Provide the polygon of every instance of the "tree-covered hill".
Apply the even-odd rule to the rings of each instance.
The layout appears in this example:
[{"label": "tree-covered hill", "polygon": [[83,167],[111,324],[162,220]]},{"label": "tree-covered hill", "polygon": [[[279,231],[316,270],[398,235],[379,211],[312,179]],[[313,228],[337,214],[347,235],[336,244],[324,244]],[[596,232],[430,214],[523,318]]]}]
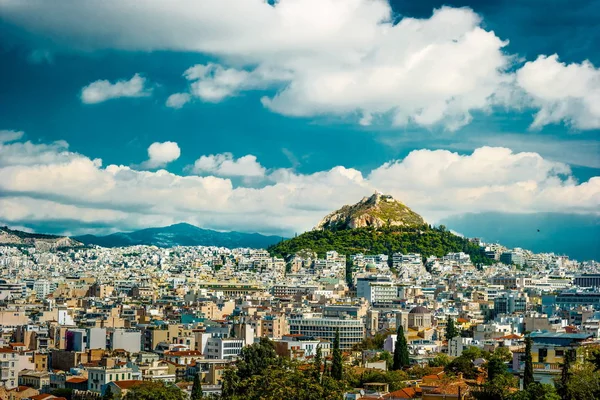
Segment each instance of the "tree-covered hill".
[{"label": "tree-covered hill", "polygon": [[359,253],[368,254],[391,254],[397,252],[405,254],[410,253],[420,253],[424,258],[433,255],[440,257],[452,252],[464,252],[470,255],[473,263],[490,265],[492,261],[485,257],[479,246],[468,239],[456,235],[447,230],[444,226],[434,227],[426,225],[406,227],[360,228],[334,231],[324,230],[315,230],[304,233],[294,238],[279,243],[268,248],[269,252],[273,255],[286,258],[302,250],[312,250],[322,257],[328,250],[334,250],[342,254],[350,255]]}]

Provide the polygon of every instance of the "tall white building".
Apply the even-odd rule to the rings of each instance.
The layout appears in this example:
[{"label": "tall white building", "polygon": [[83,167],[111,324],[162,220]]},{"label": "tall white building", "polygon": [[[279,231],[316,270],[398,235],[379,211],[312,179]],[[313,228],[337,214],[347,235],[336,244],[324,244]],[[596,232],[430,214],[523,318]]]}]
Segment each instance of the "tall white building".
[{"label": "tall white building", "polygon": [[42,299],[49,295],[51,286],[50,282],[46,280],[36,280],[33,285],[33,290],[35,291],[37,299]]}]

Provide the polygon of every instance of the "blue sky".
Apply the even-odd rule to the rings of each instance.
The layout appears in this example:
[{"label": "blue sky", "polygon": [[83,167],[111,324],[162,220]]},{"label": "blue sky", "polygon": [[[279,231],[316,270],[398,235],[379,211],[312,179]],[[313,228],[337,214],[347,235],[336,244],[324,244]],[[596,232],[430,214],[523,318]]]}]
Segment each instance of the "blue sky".
[{"label": "blue sky", "polygon": [[[0,163],[5,179],[0,178],[0,220],[10,225],[72,233],[123,230],[186,221],[203,227],[287,234],[308,229],[326,212],[376,190],[390,192],[432,221],[470,211],[562,212],[597,213],[600,200],[600,70],[600,1],[491,1],[487,2],[282,0],[273,7],[257,1],[196,2],[179,0],[167,12],[151,0],[138,1],[135,6],[61,0],[54,2],[0,0],[0,131],[14,138],[0,145]],[[191,100],[179,108],[168,107],[167,98],[181,92]],[[156,143],[154,159],[147,152]],[[90,187],[99,191],[92,199]]]}]

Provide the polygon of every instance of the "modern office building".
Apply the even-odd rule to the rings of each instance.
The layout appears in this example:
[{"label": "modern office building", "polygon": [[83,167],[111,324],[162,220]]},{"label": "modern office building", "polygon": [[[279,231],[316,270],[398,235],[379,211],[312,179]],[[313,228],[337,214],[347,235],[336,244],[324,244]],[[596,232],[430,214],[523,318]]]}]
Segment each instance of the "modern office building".
[{"label": "modern office building", "polygon": [[290,334],[295,334],[313,337],[320,339],[324,339],[333,342],[335,337],[336,332],[339,328],[340,338],[340,349],[350,349],[353,345],[361,342],[365,335],[365,326],[362,319],[353,319],[349,318],[345,319],[329,318],[290,318],[288,322],[289,326]]},{"label": "modern office building", "polygon": [[585,287],[600,287],[600,274],[584,274],[576,277],[575,276],[574,283],[576,286]]}]

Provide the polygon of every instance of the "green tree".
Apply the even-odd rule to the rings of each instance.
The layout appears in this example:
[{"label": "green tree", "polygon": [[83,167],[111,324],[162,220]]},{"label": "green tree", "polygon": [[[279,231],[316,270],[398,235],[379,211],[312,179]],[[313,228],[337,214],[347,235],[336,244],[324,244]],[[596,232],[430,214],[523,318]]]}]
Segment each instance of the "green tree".
[{"label": "green tree", "polygon": [[237,365],[237,374],[241,380],[242,379],[255,375],[260,374],[267,368],[277,362],[277,358],[274,345],[272,341],[265,337],[261,337],[259,342],[243,348],[238,359]]},{"label": "green tree", "polygon": [[496,348],[492,355],[500,359],[504,362],[510,362],[513,358],[512,352],[506,347],[503,346]]},{"label": "green tree", "polygon": [[554,386],[547,384],[543,384],[535,382],[530,384],[526,390],[516,392],[510,396],[510,400],[561,400],[562,397],[558,394]]},{"label": "green tree", "polygon": [[593,364],[589,362],[576,364],[571,367],[571,374],[568,380],[565,399],[574,400],[600,399],[600,377]]},{"label": "green tree", "polygon": [[404,332],[403,325],[399,324],[397,332],[397,336],[395,344],[392,370],[399,370],[407,366],[410,364],[407,341]]},{"label": "green tree", "polygon": [[196,373],[194,377],[193,385],[192,387],[190,400],[201,400],[203,397],[202,386],[201,384],[200,373]]},{"label": "green tree", "polygon": [[488,381],[477,389],[472,392],[473,397],[478,400],[509,400],[511,395],[515,390],[519,380],[510,374],[505,373],[497,376],[492,380]]},{"label": "green tree", "polygon": [[449,315],[447,319],[446,332],[446,339],[449,340],[455,337],[460,336],[460,333],[457,328],[456,328],[454,319],[450,316]]},{"label": "green tree", "polygon": [[393,356],[390,352],[386,351],[385,351],[378,353],[377,359],[380,361],[386,361],[386,367],[388,370],[392,368],[393,364]]},{"label": "green tree", "polygon": [[103,395],[102,398],[102,400],[113,400],[114,396],[110,385],[107,385]]},{"label": "green tree", "polygon": [[494,380],[498,376],[505,374],[507,372],[507,368],[504,362],[499,358],[493,355],[487,362],[487,374],[488,380]]},{"label": "green tree", "polygon": [[321,382],[321,376],[323,363],[321,346],[319,344],[316,349],[313,366],[313,372],[314,376],[317,381],[317,382]]},{"label": "green tree", "polygon": [[335,334],[333,345],[333,350],[331,371],[331,375],[334,379],[338,380],[342,380],[343,374],[343,368],[342,353],[340,347],[340,339],[339,328],[337,328]]},{"label": "green tree", "polygon": [[123,400],[186,400],[186,396],[184,392],[175,385],[166,385],[165,383],[161,382],[144,381],[131,387]]},{"label": "green tree", "polygon": [[438,353],[433,359],[429,361],[429,366],[434,367],[445,367],[451,362],[450,357],[446,354],[442,353]]},{"label": "green tree", "polygon": [[595,349],[591,351],[589,359],[589,362],[593,364],[595,368],[595,369],[600,371],[600,349]]},{"label": "green tree", "polygon": [[574,360],[575,362],[575,355],[573,351],[569,350],[565,352],[563,361],[562,365],[561,374],[560,380],[556,382],[556,387],[559,393],[563,398],[567,398],[567,389],[568,385],[571,375],[571,365]]},{"label": "green tree", "polygon": [[461,372],[465,378],[472,379],[476,378],[477,372],[474,366],[472,361],[468,358],[461,355],[461,356],[454,359],[446,366],[445,371],[452,374],[456,375]]},{"label": "green tree", "polygon": [[470,346],[470,347],[462,351],[461,357],[463,357],[469,359],[470,361],[474,361],[476,359],[481,358],[483,357],[483,353],[481,349],[475,346]]},{"label": "green tree", "polygon": [[534,382],[533,371],[533,364],[531,350],[532,352],[532,341],[531,337],[527,336],[525,340],[525,363],[523,379],[523,387],[526,389],[530,384]]}]

